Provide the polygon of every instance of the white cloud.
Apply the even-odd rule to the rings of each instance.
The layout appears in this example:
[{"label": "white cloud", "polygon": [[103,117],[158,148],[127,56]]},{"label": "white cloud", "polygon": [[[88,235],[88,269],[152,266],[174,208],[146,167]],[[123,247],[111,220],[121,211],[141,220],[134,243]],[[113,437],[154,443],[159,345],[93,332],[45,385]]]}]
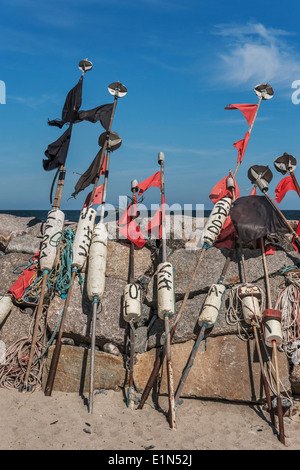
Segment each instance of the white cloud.
[{"label": "white cloud", "polygon": [[231,25],[219,25],[215,27],[214,34],[222,36],[224,39],[222,42],[226,49],[219,53],[222,78],[231,83],[238,85],[245,83],[254,85],[265,82],[271,82],[272,84],[290,86],[293,81],[300,78],[300,57],[295,48],[295,44],[291,39],[295,40],[295,36],[291,33],[280,29],[268,28],[259,23],[250,23],[241,26]]}]

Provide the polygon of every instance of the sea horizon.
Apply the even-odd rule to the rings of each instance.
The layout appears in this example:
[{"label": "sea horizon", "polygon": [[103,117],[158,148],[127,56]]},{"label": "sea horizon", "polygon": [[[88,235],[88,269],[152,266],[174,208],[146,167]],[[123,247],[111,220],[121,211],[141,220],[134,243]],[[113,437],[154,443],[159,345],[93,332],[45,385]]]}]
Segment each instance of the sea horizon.
[{"label": "sea horizon", "polygon": [[[34,217],[43,221],[47,219],[47,215],[50,209],[42,209],[38,210],[28,209],[17,210],[1,209],[0,214],[5,214],[14,215],[18,217]],[[281,210],[281,211],[287,220],[300,220],[300,210],[290,209],[285,210]],[[65,215],[65,219],[71,221],[78,221],[80,214],[81,210],[74,210],[64,210]],[[204,217],[208,217],[213,209],[204,209]],[[193,209],[191,212],[192,217],[197,217],[200,213]],[[171,213],[181,213],[184,211],[171,211]],[[148,216],[151,217],[151,210],[148,211]],[[118,218],[118,211],[117,214],[117,220]],[[203,216],[202,214],[199,216]]]}]

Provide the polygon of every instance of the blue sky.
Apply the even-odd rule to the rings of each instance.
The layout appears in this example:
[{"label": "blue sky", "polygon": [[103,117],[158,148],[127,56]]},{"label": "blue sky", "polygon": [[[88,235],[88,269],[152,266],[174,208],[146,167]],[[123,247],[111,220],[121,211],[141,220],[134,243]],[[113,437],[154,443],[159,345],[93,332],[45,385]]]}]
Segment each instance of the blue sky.
[{"label": "blue sky", "polygon": [[[212,206],[208,196],[215,183],[235,169],[237,153],[232,143],[243,138],[249,126],[240,111],[223,110],[230,103],[258,103],[253,89],[257,84],[269,82],[274,90],[274,99],[262,102],[237,179],[241,196],[248,195],[252,186],[247,177],[248,168],[254,164],[269,165],[273,173],[269,194],[273,199],[275,187],[282,177],[273,166],[274,159],[286,152],[294,155],[300,164],[299,139],[300,105],[293,103],[291,94],[300,99],[292,84],[300,78],[299,2],[295,0],[283,3],[276,0],[261,2],[182,0],[52,0],[44,2],[32,0],[0,0],[0,80],[6,84],[6,104],[0,104],[1,168],[0,209],[50,209],[49,194],[54,172],[45,172],[41,165],[46,147],[64,131],[47,125],[48,119],[60,118],[66,94],[77,82],[80,76],[78,61],[87,57],[93,62],[93,69],[84,76],[82,110],[114,101],[107,88],[110,83],[120,80],[128,89],[127,95],[118,102],[112,129],[122,137],[122,146],[111,155],[107,202],[118,205],[119,195],[130,194],[131,179],[143,180],[158,170],[157,155],[160,150],[165,153],[166,201],[170,204],[203,204],[209,210]],[[75,199],[69,199],[80,174],[85,171],[98,151],[98,137],[105,130],[98,124],[84,122],[74,125],[67,161],[67,173],[61,209],[81,209],[90,186]],[[299,209],[299,196],[291,191],[280,205],[280,209]],[[148,204],[159,202],[159,190],[151,188],[143,203]]]}]

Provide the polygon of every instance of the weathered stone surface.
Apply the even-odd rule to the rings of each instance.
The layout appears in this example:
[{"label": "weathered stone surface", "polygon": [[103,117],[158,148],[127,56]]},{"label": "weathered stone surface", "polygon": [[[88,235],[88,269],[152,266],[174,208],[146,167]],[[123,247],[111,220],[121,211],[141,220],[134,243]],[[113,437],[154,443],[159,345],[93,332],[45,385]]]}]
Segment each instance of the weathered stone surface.
[{"label": "weathered stone surface", "polygon": [[[229,250],[212,247],[205,252],[200,266],[191,289],[190,296],[201,293],[206,292],[212,283],[217,283],[225,263],[226,257],[229,254]],[[183,298],[195,270],[200,253],[199,251],[191,251],[183,249],[178,249],[167,259],[173,265],[174,269],[175,292],[177,299]],[[270,278],[277,274],[280,269],[300,263],[300,253],[294,252],[287,253],[278,250],[272,255],[267,256],[267,265]],[[264,270],[260,250],[251,250],[247,248],[243,250],[247,274],[248,282],[255,282],[260,279],[264,278]],[[224,285],[234,284],[240,282],[241,269],[236,257],[236,253],[234,253],[223,282]],[[146,297],[149,304],[154,306],[156,302],[156,288],[155,286],[156,278],[154,275],[149,284]]]},{"label": "weathered stone surface", "polygon": [[[17,273],[13,273],[13,270],[19,266],[23,265],[27,266],[29,263],[30,254],[16,253],[10,253],[0,257],[0,293],[6,293],[7,291],[12,285],[20,276],[21,272]],[[25,268],[23,266],[20,270]]]},{"label": "weathered stone surface", "polygon": [[[108,342],[115,344],[121,351],[124,347],[124,343],[126,334],[126,324],[122,317],[121,304],[121,299],[126,282],[122,280],[106,277],[105,291],[102,300],[102,311],[100,306],[98,312],[96,330],[96,343],[99,347]],[[84,282],[82,286],[83,292],[76,278],[74,283],[68,311],[64,324],[64,330],[65,336],[73,337],[78,343],[83,342],[90,343],[92,308],[92,302],[88,299]],[[64,305],[64,300],[56,295],[51,302],[48,311],[48,326],[51,332],[53,331],[56,326],[60,312]],[[85,274],[82,279],[85,281]]]},{"label": "weathered stone surface", "polygon": [[0,338],[5,344],[7,349],[11,346],[17,341],[23,338],[28,338],[31,333],[30,329],[32,321],[32,309],[21,310],[16,306],[14,306],[9,314],[4,321],[0,326]]},{"label": "weathered stone surface", "polygon": [[[107,254],[106,277],[113,277],[128,282],[129,270],[130,246],[128,243],[120,243],[109,240],[107,248]],[[134,251],[134,272],[135,278],[137,278],[148,272],[153,272],[152,267],[151,252],[147,248],[141,249],[136,248]]]},{"label": "weathered stone surface", "polygon": [[[182,393],[182,397],[211,398],[247,402],[259,402],[264,398],[264,393],[261,378],[260,366],[254,340],[245,342],[232,335],[210,338],[203,341],[202,349],[198,353],[191,368]],[[157,351],[152,350],[141,355],[137,355],[137,359],[134,370],[135,384],[141,394],[152,371]],[[189,356],[194,345],[193,341],[172,345],[171,349],[175,391],[178,385],[182,372],[186,366]],[[285,354],[279,352],[278,357],[280,373],[280,378],[285,389],[290,391],[289,370]],[[160,390],[160,394],[167,394],[167,386],[166,367],[164,363]]]},{"label": "weathered stone surface", "polygon": [[[88,392],[89,388],[90,354],[90,349],[67,345],[62,345],[61,351],[60,355],[53,387],[53,391],[60,391],[68,393],[74,392],[79,393]],[[105,389],[111,389],[116,390],[124,386],[125,379],[126,375],[122,356],[117,356],[100,351],[95,351],[95,363],[94,386],[94,390]],[[49,353],[43,371],[42,387],[45,388],[51,362],[54,346],[50,346]]]},{"label": "weathered stone surface", "polygon": [[[13,215],[7,214],[0,214],[0,241],[2,248],[0,249],[5,249],[10,240],[19,235],[22,235],[36,229],[33,228],[37,225],[40,226],[41,221],[34,217],[17,217]],[[36,234],[32,232],[32,235],[36,235]]]},{"label": "weathered stone surface", "polygon": [[6,248],[5,252],[8,254],[9,253],[26,253],[32,255],[36,254],[40,249],[41,242],[41,238],[36,237],[29,234],[25,234],[23,235],[17,236],[12,239],[11,240]]},{"label": "weathered stone surface", "polygon": [[[200,328],[197,322],[208,292],[200,294],[188,299],[182,312],[173,337],[173,342],[182,342],[197,338]],[[232,334],[237,334],[241,328],[250,329],[243,319],[241,315],[236,319],[232,315],[228,313],[232,291],[232,287],[229,286],[225,293],[224,299],[216,323],[207,333],[211,336],[216,336]],[[155,347],[159,345],[163,344],[165,335],[164,332],[164,322],[158,318],[148,332],[148,349]],[[277,274],[270,278],[270,287],[273,306],[275,304],[278,294],[285,284],[285,279],[283,275]],[[266,296],[265,279],[260,279],[254,283],[261,289],[264,299]],[[182,304],[182,300],[176,301],[176,313],[177,315]],[[170,325],[173,325],[175,319],[173,316],[170,320]],[[237,288],[238,284],[233,287]],[[242,320],[239,323],[238,319]]]},{"label": "weathered stone surface", "polygon": [[292,392],[297,395],[300,395],[300,365],[298,364],[294,364],[293,367],[292,371],[290,375],[291,386],[292,388]]}]

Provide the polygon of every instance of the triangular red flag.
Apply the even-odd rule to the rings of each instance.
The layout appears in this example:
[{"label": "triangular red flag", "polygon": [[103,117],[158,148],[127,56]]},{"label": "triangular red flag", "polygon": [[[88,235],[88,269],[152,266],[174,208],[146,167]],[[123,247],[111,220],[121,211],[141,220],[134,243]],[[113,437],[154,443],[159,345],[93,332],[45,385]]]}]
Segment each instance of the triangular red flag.
[{"label": "triangular red flag", "polygon": [[145,245],[146,241],[138,225],[134,219],[127,224],[119,228],[119,233],[123,235],[126,238],[131,241],[137,246],[140,248],[144,246]]},{"label": "triangular red flag", "polygon": [[231,104],[224,108],[227,109],[239,109],[243,114],[247,121],[250,127],[252,123],[257,109],[257,105],[255,104]]},{"label": "triangular red flag", "polygon": [[104,185],[103,184],[99,186],[98,186],[95,191],[94,196],[92,203],[93,204],[90,204],[90,200],[92,193],[92,192],[89,193],[86,198],[83,208],[90,206],[92,206],[98,204],[102,204],[103,192]]},{"label": "triangular red flag", "polygon": [[161,176],[159,171],[137,185],[137,188],[139,188],[139,192],[138,194],[140,195],[150,187],[157,187],[161,188]]},{"label": "triangular red flag", "polygon": [[155,239],[161,239],[162,235],[162,223],[161,225],[162,219],[162,211],[161,206],[156,212],[149,222],[147,226],[143,231],[143,233],[147,233],[151,232],[151,235],[153,235]]},{"label": "triangular red flag", "polygon": [[251,195],[257,195],[257,192],[255,184],[251,191],[249,195],[253,196]]},{"label": "triangular red flag", "polygon": [[297,192],[296,188],[293,181],[292,177],[290,175],[285,177],[278,183],[278,184],[275,190],[275,201],[276,203],[280,203],[286,194],[289,190],[293,190]]},{"label": "triangular red flag", "polygon": [[[219,181],[214,187],[209,196],[209,197],[212,201],[214,204],[220,200],[222,198],[226,196],[233,197],[233,196],[232,192],[228,189],[227,190],[226,182],[229,177],[233,177],[232,176],[231,172],[230,174]],[[235,198],[237,199],[239,196],[239,189],[237,184],[235,180],[234,179],[235,189]]]},{"label": "triangular red flag", "polygon": [[107,154],[105,154],[104,160],[100,171],[100,175],[105,175],[106,170]]},{"label": "triangular red flag", "polygon": [[237,162],[242,162],[245,151],[250,137],[250,133],[248,130],[246,134],[245,133],[245,138],[234,143],[233,145],[238,151],[238,155]]},{"label": "triangular red flag", "polygon": [[21,275],[15,283],[9,288],[8,293],[12,294],[16,300],[20,299],[23,295],[26,289],[30,286],[32,279],[34,276],[36,272],[37,263],[39,256],[39,252],[32,257],[33,264],[28,267],[29,268],[24,269]]}]

